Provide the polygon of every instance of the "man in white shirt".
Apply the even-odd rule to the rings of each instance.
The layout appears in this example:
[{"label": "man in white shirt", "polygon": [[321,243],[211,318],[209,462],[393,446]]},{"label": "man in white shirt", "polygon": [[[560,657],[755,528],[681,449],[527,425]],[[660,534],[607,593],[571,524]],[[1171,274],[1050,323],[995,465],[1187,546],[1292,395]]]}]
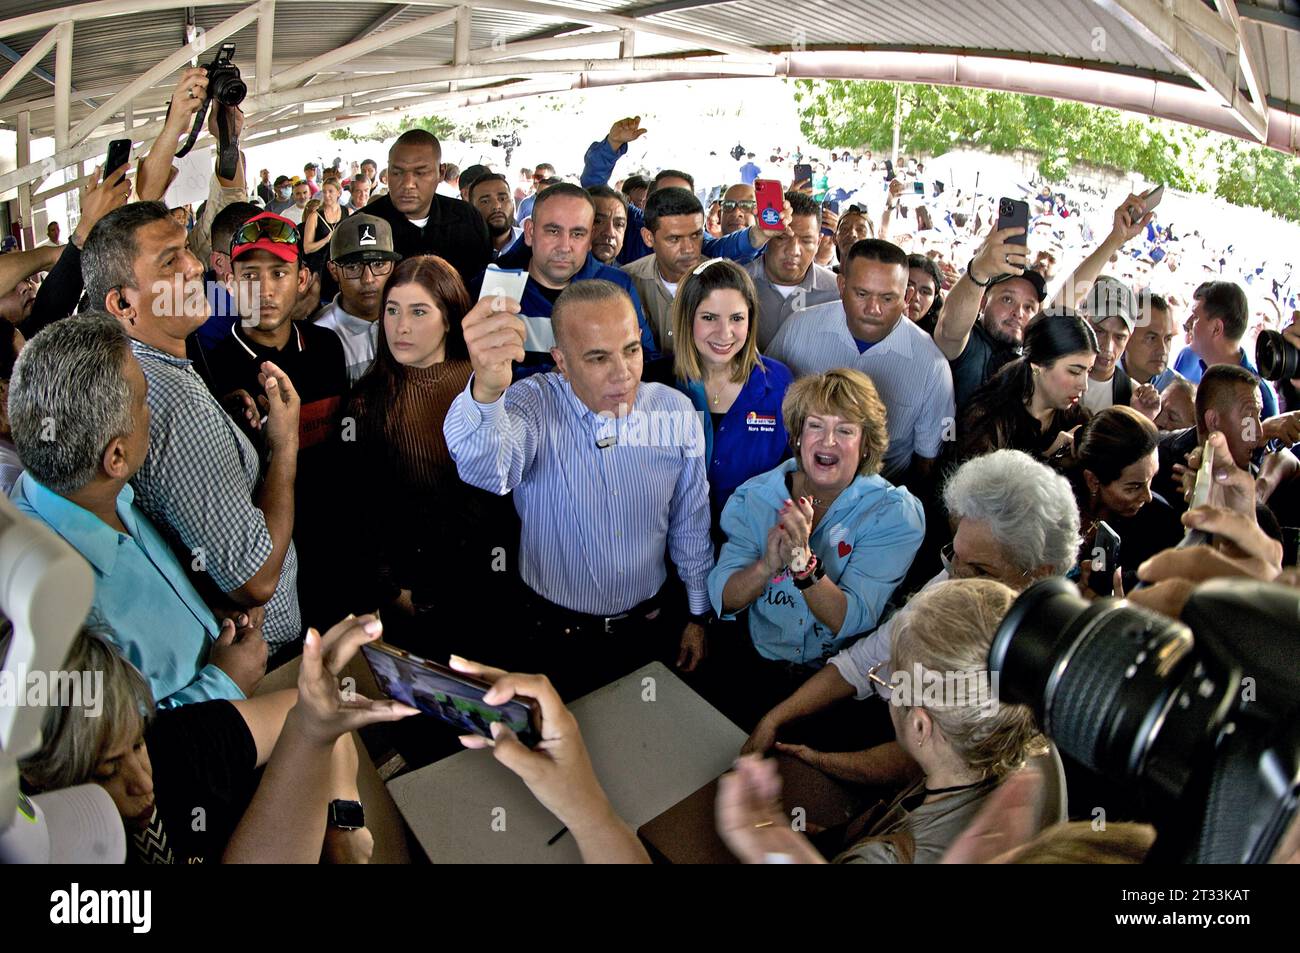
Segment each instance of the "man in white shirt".
[{"label": "man in white shirt", "polygon": [[342,340],[350,383],[355,384],[370,366],[376,354],[379,321],[384,288],[400,256],[394,251],[391,228],[386,221],[363,213],[356,213],[340,221],[331,238],[328,270],[341,289],[332,301],[318,312],[315,323],[333,330]]},{"label": "man in white shirt", "polygon": [[786,321],[765,354],[786,364],[797,377],[848,366],[868,374],[886,406],[890,444],[884,460],[883,476],[896,483],[908,476],[923,480],[930,475],[945,440],[954,437],[954,403],[952,379],[947,360],[929,335],[904,316],[913,290],[907,287],[909,272],[906,253],[895,244],[872,238],[854,244],[838,278],[840,299],[799,311]]},{"label": "man in white shirt", "polygon": [[311,198],[310,190],[307,182],[303,181],[293,185],[292,196],[293,204],[279,213],[282,217],[287,219],[297,225],[301,226],[306,207]]}]

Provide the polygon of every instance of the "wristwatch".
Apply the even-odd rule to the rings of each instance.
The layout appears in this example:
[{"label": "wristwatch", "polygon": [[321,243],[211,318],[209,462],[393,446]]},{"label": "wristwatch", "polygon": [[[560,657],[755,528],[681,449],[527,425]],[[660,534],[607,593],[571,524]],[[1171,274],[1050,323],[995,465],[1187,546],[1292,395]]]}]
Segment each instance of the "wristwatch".
[{"label": "wristwatch", "polygon": [[328,813],[328,827],[348,831],[360,829],[365,826],[364,810],[361,802],[354,800],[335,799],[329,804]]},{"label": "wristwatch", "polygon": [[825,570],[821,560],[817,558],[813,571],[802,577],[796,576],[792,576],[792,581],[795,588],[802,591],[810,588],[816,584],[819,580],[825,576]]}]

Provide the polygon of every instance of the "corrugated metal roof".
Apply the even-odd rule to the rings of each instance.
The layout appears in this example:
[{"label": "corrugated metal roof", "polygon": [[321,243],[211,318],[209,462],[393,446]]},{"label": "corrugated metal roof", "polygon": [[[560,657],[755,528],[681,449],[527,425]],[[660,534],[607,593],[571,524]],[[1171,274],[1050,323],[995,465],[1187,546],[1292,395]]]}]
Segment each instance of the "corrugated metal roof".
[{"label": "corrugated metal roof", "polygon": [[[570,18],[583,12],[610,12],[639,18],[644,25],[686,30],[705,38],[697,41],[639,33],[635,44],[638,56],[678,55],[706,49],[710,38],[782,52],[801,45],[813,50],[929,50],[1010,56],[1139,74],[1188,84],[1169,60],[1096,3],[1075,0],[859,0],[711,0],[651,2],[644,0],[570,0],[546,3],[546,14],[489,8],[472,3],[472,49],[579,29],[608,30],[607,26],[585,27]],[[182,46],[186,8],[178,7],[77,22],[73,42],[73,88],[80,94],[104,98]],[[281,0],[276,4],[273,70],[279,71],[350,43],[387,15],[381,33],[450,8],[452,3],[399,4],[379,2],[331,4],[326,15],[316,3]],[[1242,5],[1245,34],[1264,90],[1275,106],[1300,114],[1300,4],[1293,0],[1260,0]],[[351,74],[427,68],[447,63],[453,55],[454,25],[397,42],[330,69],[320,82]],[[51,85],[29,74],[0,103],[0,123],[11,128],[20,104],[33,108],[33,126],[38,133],[52,128]],[[20,55],[41,39],[46,29],[3,35],[4,21],[20,16],[73,9],[83,4],[57,0],[0,1],[0,39]],[[195,24],[208,30],[246,7],[243,3],[194,7]],[[257,29],[255,25],[237,32],[238,60],[247,77],[253,74]],[[536,54],[536,58],[616,57],[616,48],[608,46]],[[167,82],[139,98],[139,109],[165,100]],[[85,103],[73,102],[73,123],[90,113]],[[55,53],[51,49],[39,66],[52,73]],[[1224,54],[1206,47],[1214,62],[1224,64]]]}]

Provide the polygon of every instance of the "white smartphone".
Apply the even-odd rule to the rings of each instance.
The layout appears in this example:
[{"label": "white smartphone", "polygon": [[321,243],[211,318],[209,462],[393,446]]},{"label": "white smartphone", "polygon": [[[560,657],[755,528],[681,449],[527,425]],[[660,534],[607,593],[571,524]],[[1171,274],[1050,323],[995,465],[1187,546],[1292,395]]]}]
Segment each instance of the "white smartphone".
[{"label": "white smartphone", "polygon": [[527,271],[502,269],[494,265],[489,265],[484,275],[479,300],[500,296],[521,303],[528,276]]}]

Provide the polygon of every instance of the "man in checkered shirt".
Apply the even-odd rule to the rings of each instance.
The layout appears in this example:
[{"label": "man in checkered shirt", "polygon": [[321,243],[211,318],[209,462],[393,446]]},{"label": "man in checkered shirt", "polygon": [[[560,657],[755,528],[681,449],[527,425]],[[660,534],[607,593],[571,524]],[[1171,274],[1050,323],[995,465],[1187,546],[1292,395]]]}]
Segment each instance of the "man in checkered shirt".
[{"label": "man in checkered shirt", "polygon": [[92,307],[103,308],[122,321],[149,385],[150,447],[145,461],[132,481],[138,504],[168,536],[214,609],[266,607],[262,631],[272,653],[300,638],[302,625],[297,593],[297,560],[292,542],[299,417],[299,398],[287,376],[269,362],[263,366],[269,408],[263,426],[270,455],[264,470],[254,447],[209,392],[194,363],[204,360],[192,334],[208,317],[202,265],[187,249],[185,229],[172,221],[162,203],[139,202],[115,210],[95,225],[83,249],[83,272]]}]

